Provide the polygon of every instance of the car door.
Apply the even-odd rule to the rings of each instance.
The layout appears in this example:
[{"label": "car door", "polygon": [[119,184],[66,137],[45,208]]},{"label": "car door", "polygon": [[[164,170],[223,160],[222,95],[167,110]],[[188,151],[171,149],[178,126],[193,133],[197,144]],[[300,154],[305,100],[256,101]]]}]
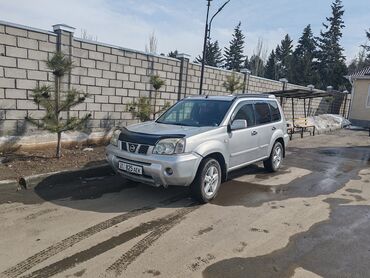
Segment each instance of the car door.
[{"label": "car door", "polygon": [[258,155],[260,159],[270,156],[268,152],[271,139],[273,133],[276,128],[271,120],[271,114],[268,102],[262,100],[254,102],[254,108],[256,120],[256,128],[255,128],[258,133],[259,147],[259,153]]},{"label": "car door", "polygon": [[230,124],[236,120],[246,120],[247,124],[246,128],[231,130],[229,134],[229,142],[230,164],[230,168],[235,168],[240,165],[247,164],[254,161],[258,159],[259,149],[258,133],[255,130],[255,118],[253,105],[253,101],[247,101],[240,103],[236,108],[232,116]]},{"label": "car door", "polygon": [[272,135],[276,130],[280,130],[284,131],[286,127],[286,125],[284,128],[284,124],[282,120],[282,116],[280,111],[279,106],[276,100],[270,100],[272,101],[268,101],[268,102],[270,109],[271,114],[272,130]]}]

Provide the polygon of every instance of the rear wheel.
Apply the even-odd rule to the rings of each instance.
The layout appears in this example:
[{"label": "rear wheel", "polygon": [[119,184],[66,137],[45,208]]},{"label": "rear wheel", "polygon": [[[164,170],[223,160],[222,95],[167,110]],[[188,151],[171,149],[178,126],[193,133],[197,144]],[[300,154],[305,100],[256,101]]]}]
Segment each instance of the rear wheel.
[{"label": "rear wheel", "polygon": [[276,141],[273,147],[269,158],[263,162],[264,164],[265,169],[266,169],[271,172],[276,172],[281,166],[283,159],[283,147],[281,143]]},{"label": "rear wheel", "polygon": [[198,170],[197,175],[190,187],[192,197],[202,203],[206,203],[210,201],[215,198],[218,192],[221,182],[221,169],[220,165],[218,161],[212,158],[205,158],[201,163]]}]

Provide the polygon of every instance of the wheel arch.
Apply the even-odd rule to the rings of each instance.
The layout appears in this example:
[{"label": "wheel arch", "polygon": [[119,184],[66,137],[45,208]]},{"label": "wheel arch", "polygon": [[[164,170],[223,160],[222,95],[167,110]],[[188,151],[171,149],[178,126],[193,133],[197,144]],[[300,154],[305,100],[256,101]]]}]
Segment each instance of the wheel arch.
[{"label": "wheel arch", "polygon": [[286,153],[285,148],[285,143],[283,138],[282,137],[278,137],[275,141],[274,144],[277,142],[281,143],[283,147],[283,156],[285,159],[285,151]]},{"label": "wheel arch", "polygon": [[274,145],[276,142],[280,142],[282,144],[283,148],[283,157],[285,157],[285,152],[286,144],[284,140],[284,135],[283,131],[279,128],[276,130],[275,130],[270,139],[270,144],[268,148],[268,155],[270,155]]},{"label": "wheel arch", "polygon": [[213,152],[204,157],[202,160],[209,158],[213,158],[213,159],[217,160],[220,165],[222,174],[222,182],[226,181],[227,179],[227,166],[226,161],[222,153],[220,152]]}]

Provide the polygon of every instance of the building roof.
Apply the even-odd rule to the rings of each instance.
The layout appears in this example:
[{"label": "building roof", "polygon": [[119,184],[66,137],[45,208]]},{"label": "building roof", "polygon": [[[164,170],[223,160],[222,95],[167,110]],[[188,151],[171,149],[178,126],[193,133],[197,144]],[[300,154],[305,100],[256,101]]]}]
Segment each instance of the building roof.
[{"label": "building roof", "polygon": [[364,77],[370,77],[370,66],[366,67],[360,70],[349,75],[348,76],[349,78],[354,79]]}]

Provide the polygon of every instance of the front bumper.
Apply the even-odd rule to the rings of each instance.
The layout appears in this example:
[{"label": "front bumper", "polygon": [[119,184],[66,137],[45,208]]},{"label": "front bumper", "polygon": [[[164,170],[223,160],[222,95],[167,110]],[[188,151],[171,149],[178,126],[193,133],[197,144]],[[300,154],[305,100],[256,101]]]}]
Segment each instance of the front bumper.
[{"label": "front bumper", "polygon": [[[194,179],[199,165],[203,157],[195,153],[189,153],[178,155],[157,155],[153,154],[143,155],[124,151],[112,145],[108,145],[106,149],[106,158],[108,162],[115,171],[121,175],[129,179],[155,186],[167,186],[171,185],[182,186],[189,186]],[[119,161],[129,163],[143,167],[143,175],[137,175],[126,172],[119,169],[118,166]],[[173,173],[170,175],[164,170],[167,168],[172,168]]]}]

